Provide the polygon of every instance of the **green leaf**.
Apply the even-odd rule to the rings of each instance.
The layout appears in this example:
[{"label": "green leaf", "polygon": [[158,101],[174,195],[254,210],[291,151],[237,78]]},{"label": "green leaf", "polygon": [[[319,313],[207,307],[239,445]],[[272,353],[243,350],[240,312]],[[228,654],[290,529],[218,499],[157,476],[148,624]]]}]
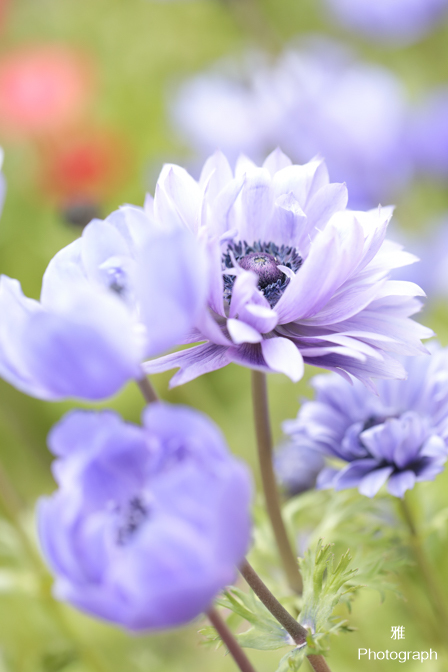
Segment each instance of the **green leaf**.
[{"label": "green leaf", "polygon": [[335,607],[341,600],[349,601],[360,586],[354,583],[354,577],[357,573],[356,569],[350,569],[351,557],[348,551],[342,555],[335,567],[331,544],[324,546],[320,539],[316,548],[305,553],[305,557],[299,560],[304,584],[303,599],[303,606],[299,621],[313,633],[309,645],[315,646],[318,654],[324,647],[319,640],[342,629],[346,629],[346,622],[341,620],[335,620],[333,613]]},{"label": "green leaf", "polygon": [[30,595],[37,595],[39,591],[38,581],[37,581],[35,576],[30,572],[6,568],[0,568],[0,593],[12,593],[17,592],[22,593],[26,593]]},{"label": "green leaf", "polygon": [[300,669],[301,666],[305,657],[305,653],[306,647],[302,647],[300,648],[296,648],[292,651],[288,652],[280,661],[279,665],[276,672],[295,672]]},{"label": "green leaf", "polygon": [[241,618],[247,621],[252,627],[242,633],[236,634],[236,637],[241,646],[261,650],[275,650],[287,646],[293,645],[290,635],[286,631],[277,621],[251,590],[247,593],[237,588],[232,588],[217,600],[217,604],[230,610]]}]

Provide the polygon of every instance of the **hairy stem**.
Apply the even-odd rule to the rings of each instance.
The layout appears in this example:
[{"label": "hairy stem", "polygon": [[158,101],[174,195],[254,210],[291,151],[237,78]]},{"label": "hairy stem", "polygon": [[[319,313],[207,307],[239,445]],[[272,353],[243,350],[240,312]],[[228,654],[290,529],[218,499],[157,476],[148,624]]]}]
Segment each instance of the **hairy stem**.
[{"label": "hairy stem", "polygon": [[65,619],[60,606],[53,598],[51,594],[50,581],[47,570],[41,557],[29,538],[27,533],[22,524],[21,519],[22,500],[6,475],[0,464],[0,503],[7,517],[14,528],[30,561],[34,567],[39,583],[41,594],[47,611],[68,640],[73,643],[81,659],[95,672],[105,672],[105,668],[94,652],[85,646],[72,631]]},{"label": "hairy stem", "polygon": [[281,512],[279,497],[272,459],[272,439],[269,416],[266,377],[264,373],[253,370],[252,375],[252,390],[255,426],[259,460],[262,482],[267,511],[271,522],[272,528],[281,560],[290,588],[299,595],[302,591],[302,580],[299,570],[296,554],[288,537]]},{"label": "hairy stem", "polygon": [[[308,632],[283,606],[271,592],[246,559],[240,567],[240,572],[248,584],[261,601],[274,617],[285,629],[288,632],[295,644],[302,647],[306,642]],[[315,672],[331,672],[324,657],[319,655],[309,655],[307,658],[312,667]]]},{"label": "hairy stem", "polygon": [[159,397],[155,389],[149,379],[145,374],[142,378],[136,381],[140,389],[145,400],[148,405],[155,402],[159,401]]},{"label": "hairy stem", "polygon": [[404,498],[399,500],[402,514],[410,533],[411,543],[416,561],[427,588],[427,594],[430,599],[436,617],[438,628],[442,636],[442,641],[446,641],[446,632],[448,625],[448,612],[438,584],[434,576],[434,571],[431,567],[426,556],[421,538],[414,520],[413,515],[409,506]]},{"label": "hairy stem", "polygon": [[255,670],[242,648],[241,648],[233,634],[225,622],[221,617],[216,609],[212,608],[207,612],[207,616],[211,623],[218,633],[223,642],[226,646],[230,654],[241,672],[255,672]]}]

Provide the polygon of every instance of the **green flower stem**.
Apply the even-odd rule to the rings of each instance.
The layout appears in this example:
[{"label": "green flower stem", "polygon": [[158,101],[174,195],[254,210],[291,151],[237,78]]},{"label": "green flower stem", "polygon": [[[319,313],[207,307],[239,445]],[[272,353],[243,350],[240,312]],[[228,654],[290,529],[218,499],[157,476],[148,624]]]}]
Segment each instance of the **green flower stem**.
[{"label": "green flower stem", "polygon": [[442,637],[442,641],[446,642],[446,634],[448,627],[448,611],[441,593],[440,587],[437,582],[434,575],[434,571],[431,567],[426,556],[421,538],[414,520],[412,512],[405,498],[399,500],[402,514],[410,533],[411,543],[416,561],[427,588],[427,594],[431,602],[436,618],[438,628]]},{"label": "green flower stem", "polygon": [[216,630],[235,662],[241,672],[255,672],[255,670],[242,648],[241,648],[233,634],[225,622],[221,617],[216,609],[212,608],[207,612],[207,616],[213,626]]},{"label": "green flower stem", "polygon": [[306,643],[308,632],[283,606],[275,597],[252,567],[246,559],[240,567],[240,573],[248,584],[274,617],[285,629],[288,632],[295,643],[300,646]]},{"label": "green flower stem", "polygon": [[69,626],[59,604],[53,598],[51,594],[51,581],[45,565],[38,552],[30,540],[28,535],[21,522],[22,501],[18,494],[7,477],[0,464],[0,503],[8,519],[13,526],[31,563],[34,567],[39,583],[40,593],[48,612],[68,640],[74,643],[75,648],[88,667],[97,672],[106,672],[106,669],[93,651],[87,648],[79,639]]},{"label": "green flower stem", "polygon": [[136,381],[140,389],[145,400],[148,405],[155,402],[159,401],[159,397],[155,389],[147,376],[143,374],[143,377]]},{"label": "green flower stem", "polygon": [[[299,646],[303,646],[306,642],[308,631],[288,612],[267,587],[259,576],[246,559],[240,567],[240,572],[248,584],[261,601],[274,617],[285,629],[289,634],[294,642]],[[315,672],[331,672],[324,657],[320,655],[309,655],[307,658],[312,667]]]},{"label": "green flower stem", "polygon": [[267,510],[283,567],[291,590],[300,594],[303,587],[296,554],[288,537],[281,512],[279,497],[272,459],[272,439],[269,416],[266,376],[263,372],[252,370],[252,390],[255,426],[259,460],[262,482]]}]

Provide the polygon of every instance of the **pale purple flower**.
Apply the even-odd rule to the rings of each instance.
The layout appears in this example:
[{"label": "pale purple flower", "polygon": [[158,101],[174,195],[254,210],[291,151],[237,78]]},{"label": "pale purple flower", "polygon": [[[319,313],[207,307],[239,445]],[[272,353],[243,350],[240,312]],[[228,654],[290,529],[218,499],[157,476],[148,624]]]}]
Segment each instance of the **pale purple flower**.
[{"label": "pale purple flower", "polygon": [[208,309],[185,342],[206,342],[144,364],[148,373],[181,367],[170,383],[176,386],[233,362],[263,371],[284,373],[296,382],[302,377],[304,362],[354,376],[369,384],[369,378],[404,378],[405,370],[396,358],[397,353],[412,355],[425,351],[419,340],[431,336],[432,331],[408,318],[421,308],[414,296],[423,294],[413,283],[389,281],[389,274],[392,269],[414,262],[416,258],[384,238],[391,214],[391,208],[363,212],[346,210],[347,190],[344,184],[330,184],[324,162],[318,160],[296,167],[281,151],[275,151],[260,168],[244,157],[239,159],[234,176],[224,155],[217,153],[207,161],[198,183],[178,166],[165,166],[157,185],[154,206],[159,220],[195,231],[206,247],[209,262]]},{"label": "pale purple flower", "polygon": [[302,493],[314,488],[318,475],[325,466],[325,461],[322,455],[315,450],[305,447],[299,446],[290,441],[278,447],[274,454],[274,466],[277,479],[285,491],[287,495],[291,497]]},{"label": "pale purple flower", "polygon": [[240,62],[226,63],[183,83],[171,106],[174,124],[186,141],[202,158],[218,147],[233,163],[241,151],[258,162],[278,145],[297,163],[304,163],[319,154],[324,157],[333,180],[348,184],[351,206],[366,208],[385,203],[409,182],[413,168],[406,137],[409,110],[403,86],[392,73],[381,67],[357,61],[350,52],[335,43],[319,42],[300,49],[289,48],[273,62],[260,54],[249,54]]},{"label": "pale purple flower", "polygon": [[54,591],[57,598],[68,602],[91,615],[107,620],[134,631],[173,627],[188,622],[210,607],[217,594],[235,579],[236,569],[243,559],[249,545],[251,484],[248,470],[228,452],[223,436],[212,422],[196,410],[157,403],[144,411],[143,427],[127,424],[114,412],[75,411],[68,414],[49,434],[49,447],[58,458],[54,465],[54,474],[59,487],[55,494],[40,501],[38,512],[39,538],[46,558],[56,578]]},{"label": "pale purple flower", "polygon": [[373,497],[385,482],[390,494],[401,497],[419,481],[433,480],[443,469],[448,455],[448,350],[432,344],[432,356],[422,356],[405,361],[409,375],[406,381],[383,380],[378,382],[378,396],[357,381],[351,386],[334,374],[316,376],[311,382],[316,392],[315,401],[305,402],[299,412],[297,419],[285,423],[284,428],[299,450],[312,449],[330,458],[347,463],[342,469],[327,467],[318,476],[318,487],[340,490],[355,487],[364,495]]},{"label": "pale purple flower", "polygon": [[448,88],[444,87],[433,91],[422,98],[421,103],[415,108],[409,127],[409,141],[416,172],[421,175],[439,178],[445,182],[448,176]]},{"label": "pale purple flower", "polygon": [[392,274],[394,279],[410,281],[415,283],[422,287],[427,296],[426,305],[448,299],[448,213],[445,213],[440,219],[428,222],[424,230],[411,234],[401,229],[396,229],[391,237],[398,242],[405,244],[406,248],[418,255],[419,263],[398,269]]},{"label": "pale purple flower", "polygon": [[332,15],[344,26],[355,32],[359,32],[375,41],[387,41],[399,43],[410,43],[418,40],[431,30],[436,28],[440,21],[445,18],[448,8],[448,0],[325,0],[327,6],[331,11]]},{"label": "pale purple flower", "polygon": [[151,214],[141,209],[127,206],[109,216],[105,221],[95,220],[85,228],[81,237],[59,252],[50,263],[44,275],[40,302],[24,297],[18,281],[2,276],[0,280],[0,375],[23,392],[40,398],[52,400],[68,397],[99,399],[115,394],[128,380],[142,378],[141,360],[159,354],[176,344],[191,328],[206,298],[206,263],[196,238],[189,231],[171,231],[165,222],[163,232]]}]

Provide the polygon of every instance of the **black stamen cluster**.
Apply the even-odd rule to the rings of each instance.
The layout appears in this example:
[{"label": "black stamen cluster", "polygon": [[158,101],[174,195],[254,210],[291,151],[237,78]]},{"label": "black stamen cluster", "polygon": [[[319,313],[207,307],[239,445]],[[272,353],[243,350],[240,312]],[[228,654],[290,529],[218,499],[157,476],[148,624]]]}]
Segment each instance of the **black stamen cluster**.
[{"label": "black stamen cluster", "polygon": [[127,504],[119,513],[120,519],[120,523],[118,527],[116,540],[118,545],[125,545],[133,535],[140,527],[148,515],[148,509],[142,500],[136,496],[129,500]]}]

